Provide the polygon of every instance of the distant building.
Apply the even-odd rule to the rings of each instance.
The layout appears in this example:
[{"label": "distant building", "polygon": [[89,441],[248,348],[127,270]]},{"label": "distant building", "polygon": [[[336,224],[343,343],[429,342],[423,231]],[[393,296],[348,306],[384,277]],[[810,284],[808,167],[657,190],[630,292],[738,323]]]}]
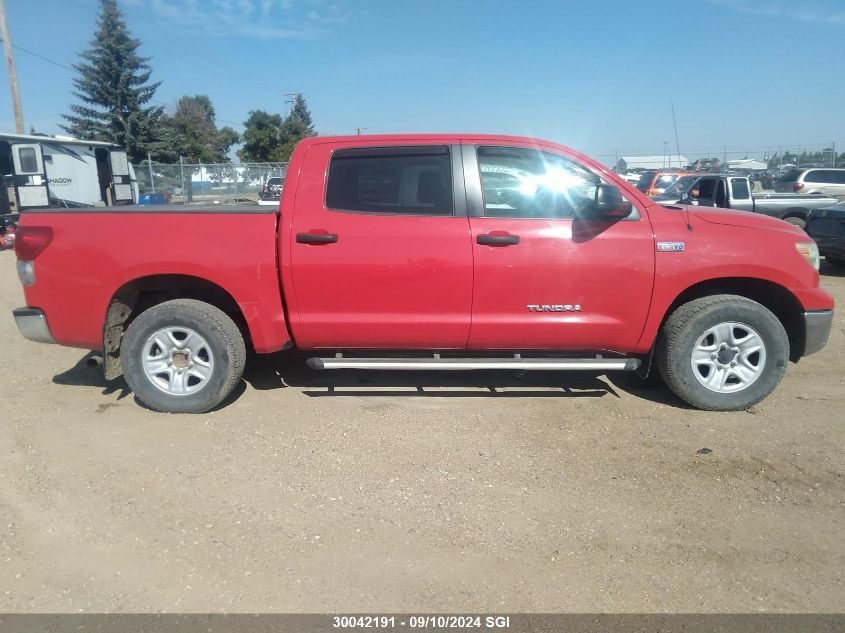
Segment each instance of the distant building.
[{"label": "distant building", "polygon": [[683,155],[675,154],[677,155],[654,155],[632,156],[624,156],[619,159],[615,168],[617,172],[624,172],[637,169],[644,170],[670,168],[682,168],[690,164],[689,160]]},{"label": "distant building", "polygon": [[735,160],[731,160],[727,161],[728,169],[733,170],[764,170],[768,169],[768,165],[766,162],[754,159],[739,159]]}]

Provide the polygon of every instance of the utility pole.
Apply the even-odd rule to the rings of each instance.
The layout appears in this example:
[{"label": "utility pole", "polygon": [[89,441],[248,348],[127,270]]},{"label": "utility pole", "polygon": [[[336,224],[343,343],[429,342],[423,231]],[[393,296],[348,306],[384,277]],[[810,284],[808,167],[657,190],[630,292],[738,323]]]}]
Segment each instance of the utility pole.
[{"label": "utility pole", "polygon": [[674,107],[674,103],[670,102],[672,114],[674,131],[676,143],[676,150],[678,155],[680,156],[680,152],[677,127]]},{"label": "utility pole", "polygon": [[832,162],[832,167],[836,168],[836,158],[835,145],[835,141],[833,141],[832,146],[833,159]]},{"label": "utility pole", "polygon": [[294,101],[297,96],[303,96],[304,93],[298,92],[293,92],[289,93],[282,93],[282,97],[287,97],[283,103],[290,104],[289,113],[292,108]]},{"label": "utility pole", "polygon": [[0,0],[0,37],[2,37],[6,62],[7,66],[11,93],[13,102],[16,130],[18,134],[24,134],[25,130],[18,85],[16,73],[16,69],[6,15],[5,0]]}]

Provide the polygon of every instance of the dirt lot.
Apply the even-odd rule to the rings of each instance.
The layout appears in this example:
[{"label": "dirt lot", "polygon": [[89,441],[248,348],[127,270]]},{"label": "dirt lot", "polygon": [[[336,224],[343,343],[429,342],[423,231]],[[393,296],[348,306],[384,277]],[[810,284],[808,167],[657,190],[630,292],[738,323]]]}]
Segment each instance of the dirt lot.
[{"label": "dirt lot", "polygon": [[[840,310],[829,347],[791,368],[777,393],[748,413],[718,414],[688,410],[663,389],[647,388],[628,375],[475,373],[462,375],[317,373],[304,369],[301,357],[282,356],[254,359],[236,402],[203,416],[165,416],[142,409],[120,382],[108,385],[97,370],[85,368],[83,351],[26,342],[19,337],[8,312],[23,303],[11,253],[1,253],[0,268],[0,334],[4,343],[0,394],[0,611],[53,612],[366,611],[841,611],[845,601],[845,355],[845,312]],[[822,282],[844,302],[845,278],[827,273]]]}]

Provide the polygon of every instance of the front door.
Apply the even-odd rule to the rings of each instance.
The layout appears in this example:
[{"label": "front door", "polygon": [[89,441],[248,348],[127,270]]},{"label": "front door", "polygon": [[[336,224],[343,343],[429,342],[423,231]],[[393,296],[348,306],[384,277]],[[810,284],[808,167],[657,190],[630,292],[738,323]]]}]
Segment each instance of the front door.
[{"label": "front door", "polygon": [[18,210],[41,208],[46,208],[50,206],[49,197],[48,183],[41,146],[37,144],[11,144],[14,173],[15,194],[18,202]]},{"label": "front door", "polygon": [[285,217],[284,202],[281,222],[293,222],[281,251],[288,253],[294,305],[290,306],[297,340],[306,348],[421,348],[464,349],[469,333],[472,293],[472,251],[466,214],[459,146],[431,145],[367,147],[351,145],[340,150],[329,144],[316,144],[307,151],[296,187],[295,209],[290,220]]},{"label": "front door", "polygon": [[697,206],[709,207],[713,207],[717,206],[717,184],[721,181],[721,177],[716,176],[714,177],[701,177],[691,190],[691,198]]},{"label": "front door", "polygon": [[112,185],[112,203],[119,204],[131,203],[134,201],[128,159],[126,152],[119,150],[111,150],[109,154]]},{"label": "front door", "polygon": [[593,198],[596,185],[603,181],[593,170],[558,153],[529,146],[465,145],[463,149],[468,210],[474,252],[475,276],[469,349],[500,349],[591,350],[627,351],[633,348],[644,327],[653,287],[655,249],[650,224],[635,206],[630,217],[619,221],[585,221],[578,218],[578,210]]}]

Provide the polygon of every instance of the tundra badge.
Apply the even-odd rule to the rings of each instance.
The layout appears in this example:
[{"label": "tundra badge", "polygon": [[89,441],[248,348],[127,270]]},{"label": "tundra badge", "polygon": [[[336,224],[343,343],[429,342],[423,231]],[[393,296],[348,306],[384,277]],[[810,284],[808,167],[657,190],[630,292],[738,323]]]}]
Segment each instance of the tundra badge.
[{"label": "tundra badge", "polygon": [[530,312],[581,312],[581,304],[530,304],[526,306]]}]

